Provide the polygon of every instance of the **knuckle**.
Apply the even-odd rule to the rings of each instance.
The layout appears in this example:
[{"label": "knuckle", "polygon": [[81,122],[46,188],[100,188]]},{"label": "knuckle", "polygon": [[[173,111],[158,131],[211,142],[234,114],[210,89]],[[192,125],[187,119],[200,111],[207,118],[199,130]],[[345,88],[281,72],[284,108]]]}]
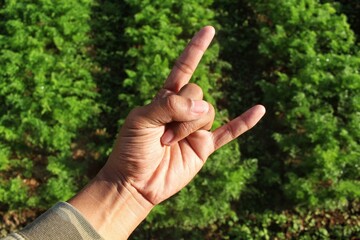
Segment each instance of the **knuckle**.
[{"label": "knuckle", "polygon": [[177,125],[175,129],[174,127],[174,132],[178,139],[182,139],[188,136],[197,130],[197,129],[194,128],[193,124],[189,123],[181,123]]},{"label": "knuckle", "polygon": [[130,119],[131,118],[141,115],[141,107],[136,107],[132,109],[128,115]]},{"label": "knuckle", "polygon": [[130,120],[135,122],[136,121],[146,116],[146,112],[144,111],[144,107],[136,107],[129,112],[131,113],[129,113],[127,118]]},{"label": "knuckle", "polygon": [[179,69],[182,72],[188,75],[191,75],[194,71],[194,69],[188,64],[184,61],[180,59],[175,62],[175,67]]},{"label": "knuckle", "polygon": [[212,127],[213,123],[214,122],[209,122],[204,128],[205,130],[210,131]]},{"label": "knuckle", "polygon": [[198,85],[194,83],[189,83],[191,88],[194,90],[192,90],[196,95],[201,96],[201,98],[203,97],[203,93],[202,88]]},{"label": "knuckle", "polygon": [[188,135],[194,131],[192,128],[192,125],[188,123],[182,123],[184,124],[180,124],[179,127],[178,132],[179,130],[179,135]]},{"label": "knuckle", "polygon": [[188,83],[180,90],[180,94],[178,95],[186,96],[193,99],[202,99],[203,97],[203,92],[201,88],[201,87],[194,83]]},{"label": "knuckle", "polygon": [[190,43],[190,47],[194,48],[198,51],[203,54],[205,53],[206,49],[204,49],[203,45],[197,41],[193,41]]},{"label": "knuckle", "polygon": [[167,97],[166,96],[165,106],[166,110],[174,113],[175,112],[177,111],[178,105],[178,100],[176,95],[171,95]]},{"label": "knuckle", "polygon": [[162,98],[164,98],[170,95],[175,94],[173,92],[167,89],[163,88],[155,95],[157,96],[155,96],[153,101],[156,101]]},{"label": "knuckle", "polygon": [[133,109],[132,109],[128,115],[126,119],[126,122],[125,122],[127,126],[130,126],[136,124],[136,122],[138,122],[143,116],[143,114],[142,107],[137,107]]},{"label": "knuckle", "polygon": [[226,130],[227,134],[232,138],[230,139],[235,139],[237,137],[236,132],[232,124],[227,124],[226,126]]},{"label": "knuckle", "polygon": [[186,86],[191,88],[201,90],[201,87],[198,85],[194,83],[188,83]]},{"label": "knuckle", "polygon": [[204,129],[206,130],[210,130],[211,129],[214,122],[215,116],[215,110],[213,106],[214,105],[209,104],[209,110],[206,116],[206,119],[204,123],[205,124],[203,128]]}]

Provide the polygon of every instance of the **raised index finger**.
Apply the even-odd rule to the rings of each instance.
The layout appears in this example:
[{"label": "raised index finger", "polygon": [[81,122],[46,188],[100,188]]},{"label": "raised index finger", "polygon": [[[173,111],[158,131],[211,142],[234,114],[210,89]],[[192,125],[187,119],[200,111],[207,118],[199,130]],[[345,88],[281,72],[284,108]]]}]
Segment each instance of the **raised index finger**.
[{"label": "raised index finger", "polygon": [[192,39],[176,62],[171,72],[164,85],[164,88],[173,92],[178,93],[182,87],[188,83],[190,79],[202,57],[204,53],[210,44],[215,34],[215,29],[211,26],[206,26],[199,31]]}]

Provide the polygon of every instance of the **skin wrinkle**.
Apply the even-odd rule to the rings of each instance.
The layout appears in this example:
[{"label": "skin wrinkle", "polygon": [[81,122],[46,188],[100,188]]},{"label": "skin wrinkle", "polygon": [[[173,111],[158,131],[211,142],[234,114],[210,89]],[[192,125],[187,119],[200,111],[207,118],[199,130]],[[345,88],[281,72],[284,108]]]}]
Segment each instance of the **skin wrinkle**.
[{"label": "skin wrinkle", "polygon": [[[181,139],[187,137],[188,135],[188,133],[191,133],[193,129],[191,128],[192,126],[191,124],[192,122],[188,122],[190,123],[183,124],[179,123],[177,127],[175,132],[176,136],[180,137]],[[193,121],[193,124],[195,122],[196,124],[196,121]],[[187,135],[185,135],[186,133]],[[179,134],[176,134],[177,133]]]},{"label": "skin wrinkle", "polygon": [[180,60],[176,61],[174,67],[175,67],[182,72],[187,75],[192,75],[194,71],[195,70],[191,68],[186,62],[179,59]]},{"label": "skin wrinkle", "polygon": [[[253,127],[253,125],[252,127],[248,121],[247,122],[245,118],[241,117],[239,117],[239,122],[243,123],[244,124],[239,124],[240,126],[243,125],[245,126],[245,130],[239,132],[242,133],[244,132],[247,131]],[[238,135],[239,134],[235,135],[238,136]]]},{"label": "skin wrinkle", "polygon": [[215,139],[214,142],[214,149],[216,150],[218,149],[226,143],[228,138],[227,134],[229,131],[228,127],[226,127],[225,131],[223,131],[215,137],[213,138]]},{"label": "skin wrinkle", "polygon": [[[182,162],[182,167],[180,168],[174,168],[174,174],[175,174],[179,177],[183,176],[182,175],[181,170],[184,169],[185,165],[184,158],[182,158],[181,164]],[[172,150],[172,154],[179,154],[180,151],[180,154],[182,154],[182,150],[180,146],[179,148],[175,148]]]},{"label": "skin wrinkle", "polygon": [[[191,66],[191,69],[195,69],[200,61],[202,56],[209,45],[215,33],[214,27],[206,26],[195,35],[187,46],[184,51],[179,58],[179,61],[185,62],[186,64]],[[181,88],[189,82],[191,75],[185,73],[184,77],[184,72],[180,71],[177,67],[174,67],[171,72],[164,85],[166,89],[172,90],[177,94]]]},{"label": "skin wrinkle", "polygon": [[193,51],[195,50],[191,48],[194,48],[202,53],[201,54],[201,55],[205,55],[204,54],[206,50],[206,48],[205,50],[202,46],[204,45],[204,42],[200,40],[198,40],[191,43],[193,44],[190,44],[189,51]]},{"label": "skin wrinkle", "polygon": [[234,130],[233,124],[229,123],[231,124],[226,125],[225,136],[230,136],[231,139],[234,139],[236,135],[235,128]]},{"label": "skin wrinkle", "polygon": [[211,151],[210,150],[206,157],[207,158],[214,152],[216,151],[216,141],[215,136],[214,134],[210,134],[211,141],[212,145],[211,143],[212,148]]},{"label": "skin wrinkle", "polygon": [[155,96],[152,102],[158,101],[159,99],[164,98],[173,94],[176,94],[173,91],[166,89],[163,86],[163,88],[159,90],[159,91]]},{"label": "skin wrinkle", "polygon": [[[177,96],[175,95],[171,95],[168,97],[163,99],[166,99],[165,104],[162,104],[162,110],[165,112],[170,112],[170,114],[168,115],[172,116],[176,115],[177,110],[178,112],[179,105],[179,101],[177,101]],[[194,104],[191,101],[190,105]],[[173,117],[171,120],[174,121]],[[168,123],[168,121],[165,122]]]},{"label": "skin wrinkle", "polygon": [[[206,160],[202,159],[199,153],[199,152],[194,149],[194,151],[197,157],[198,157],[204,164]],[[189,143],[188,139],[184,139],[184,142],[190,147],[188,148],[192,148],[190,143]]]},{"label": "skin wrinkle", "polygon": [[[159,182],[156,179],[157,176],[162,175],[161,172],[166,171],[164,170],[169,169],[170,163],[170,158],[163,158],[159,163],[155,169],[151,177],[149,178],[148,183],[147,185],[150,186],[154,185],[154,183]],[[157,192],[156,193],[152,193],[150,198],[154,198],[154,200],[152,202],[147,195],[149,194],[141,194],[149,201],[155,205],[156,203],[157,205],[157,199],[160,197],[154,197],[158,195],[159,195],[158,192],[160,189],[161,188],[156,188]],[[167,146],[165,146],[164,149],[165,152],[169,152],[170,150],[171,149]],[[138,192],[142,192],[138,190],[139,186],[138,188],[134,183],[135,183],[133,180],[133,185],[132,185]],[[147,192],[145,184],[142,189],[144,192]]]},{"label": "skin wrinkle", "polygon": [[[133,182],[134,181],[130,180],[129,183],[131,186],[131,187],[135,189],[137,193],[138,193],[146,200],[152,205],[155,206],[156,204],[154,203],[149,199],[141,192],[139,191],[137,187],[135,187]],[[135,198],[134,198],[139,205],[141,205],[141,203]],[[144,209],[146,208],[142,206],[143,210]],[[129,189],[127,189],[130,193],[131,193]],[[118,191],[119,193],[119,190]]]},{"label": "skin wrinkle", "polygon": [[[183,141],[179,143],[179,149],[181,153],[182,156],[184,156],[185,156],[183,149],[183,145],[182,144],[185,140],[186,142],[186,139],[184,140]],[[182,160],[183,169],[185,169],[186,163],[185,158],[183,157]]]},{"label": "skin wrinkle", "polygon": [[[132,175],[146,175],[146,171],[147,172],[152,169],[152,168],[151,164],[144,165],[144,164],[141,160],[139,163],[138,159],[140,159],[144,156],[142,154],[138,152],[129,154],[133,149],[134,148],[130,146],[125,148],[115,157],[121,161],[120,159],[128,159],[128,161],[131,165],[127,167],[125,166],[124,165],[124,169],[126,169],[132,173]],[[151,148],[146,149],[147,154],[152,155],[157,153]],[[142,171],[137,170],[135,169],[139,169],[140,166],[142,170]],[[132,169],[128,168],[132,166]]]},{"label": "skin wrinkle", "polygon": [[[179,150],[181,154],[181,156],[187,156],[186,151],[183,149],[186,147],[192,148],[191,147],[188,143],[187,139],[183,139],[185,140],[180,141],[178,147],[172,151]],[[182,170],[187,170],[187,172],[188,176],[191,172],[189,164],[190,161],[193,165],[194,164],[192,168],[194,169],[195,168],[197,169],[195,161],[192,161],[192,158],[189,162],[189,160],[186,161],[186,157],[182,157]],[[177,191],[181,190],[182,186],[183,187],[182,185],[180,189],[177,189]],[[198,170],[199,170],[202,168],[200,167]],[[191,181],[191,179],[188,180]],[[185,175],[187,174],[182,174]],[[186,182],[185,185],[187,184]]]},{"label": "skin wrinkle", "polygon": [[[85,192],[95,201],[99,204],[102,204],[103,200],[101,201],[100,201],[94,196],[89,192],[88,193],[87,189],[84,189],[84,193]],[[108,216],[109,215],[107,210],[103,215],[103,217],[104,215],[103,220],[109,223],[110,220],[105,216]],[[101,229],[100,225],[99,227],[98,227],[100,231]],[[124,228],[123,231],[125,231],[126,232]]]}]

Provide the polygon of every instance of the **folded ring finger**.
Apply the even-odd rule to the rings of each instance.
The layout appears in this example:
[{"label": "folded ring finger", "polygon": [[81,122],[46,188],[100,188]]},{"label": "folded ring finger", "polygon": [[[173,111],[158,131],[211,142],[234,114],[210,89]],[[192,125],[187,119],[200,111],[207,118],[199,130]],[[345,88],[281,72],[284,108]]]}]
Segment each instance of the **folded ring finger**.
[{"label": "folded ring finger", "polygon": [[[209,103],[209,111],[201,118],[197,120],[188,122],[173,122],[168,124],[165,132],[162,138],[162,143],[166,145],[171,145],[171,143],[179,141],[196,131],[202,129],[206,130],[210,130],[212,126],[215,114],[213,106]],[[182,88],[178,93],[178,95],[195,100],[202,100],[203,96],[202,90],[197,84],[189,83]]]}]

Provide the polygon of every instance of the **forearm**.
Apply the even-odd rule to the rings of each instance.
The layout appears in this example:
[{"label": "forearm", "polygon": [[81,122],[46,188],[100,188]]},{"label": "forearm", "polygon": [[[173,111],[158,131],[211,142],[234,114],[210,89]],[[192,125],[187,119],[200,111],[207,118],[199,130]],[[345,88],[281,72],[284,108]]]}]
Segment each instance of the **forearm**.
[{"label": "forearm", "polygon": [[123,182],[119,183],[114,181],[102,170],[85,188],[70,200],[68,202],[78,210],[97,231],[104,239],[127,239],[135,228],[144,220],[151,210],[153,205],[140,195],[130,184]]}]

